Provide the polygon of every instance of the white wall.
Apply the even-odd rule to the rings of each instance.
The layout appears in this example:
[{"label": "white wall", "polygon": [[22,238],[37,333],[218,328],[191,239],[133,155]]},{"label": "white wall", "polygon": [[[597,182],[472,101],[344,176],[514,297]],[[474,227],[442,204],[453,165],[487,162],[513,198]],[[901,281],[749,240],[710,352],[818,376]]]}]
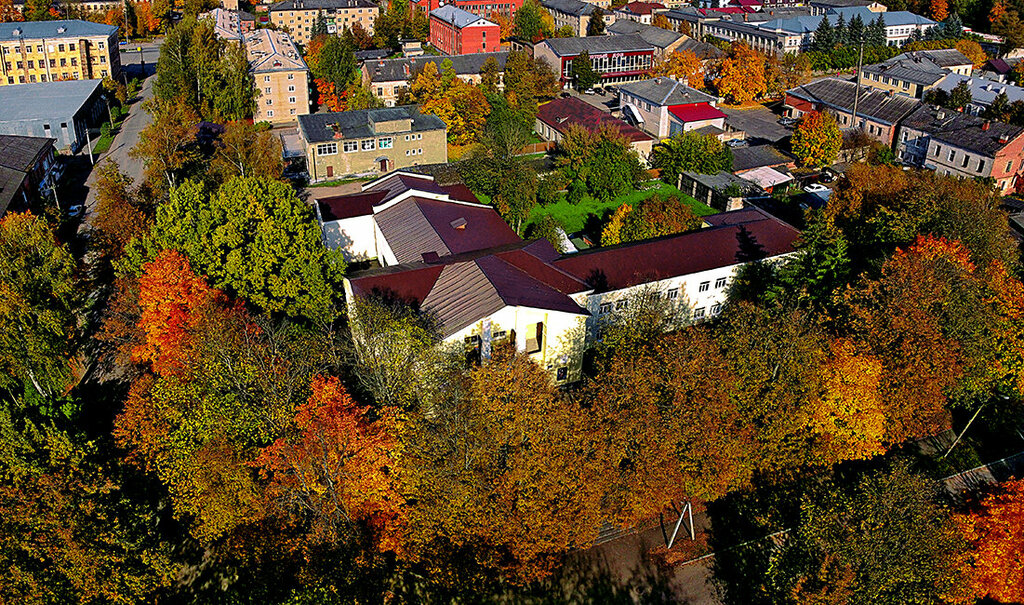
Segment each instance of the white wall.
[{"label": "white wall", "polygon": [[375,223],[372,215],[366,215],[340,220],[324,222],[321,227],[325,246],[330,249],[340,250],[347,261],[357,261],[366,260],[377,257],[375,229]]}]

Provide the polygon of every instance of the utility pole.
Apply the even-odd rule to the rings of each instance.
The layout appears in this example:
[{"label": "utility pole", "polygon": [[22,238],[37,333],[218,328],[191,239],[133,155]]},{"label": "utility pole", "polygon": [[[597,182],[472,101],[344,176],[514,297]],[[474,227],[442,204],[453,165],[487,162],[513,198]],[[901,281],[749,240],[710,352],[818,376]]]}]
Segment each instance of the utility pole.
[{"label": "utility pole", "polygon": [[855,89],[855,95],[853,105],[852,124],[854,128],[858,127],[857,113],[859,98],[861,74],[863,60],[864,42],[864,37],[862,33],[860,44],[859,55],[855,80],[856,84]]}]

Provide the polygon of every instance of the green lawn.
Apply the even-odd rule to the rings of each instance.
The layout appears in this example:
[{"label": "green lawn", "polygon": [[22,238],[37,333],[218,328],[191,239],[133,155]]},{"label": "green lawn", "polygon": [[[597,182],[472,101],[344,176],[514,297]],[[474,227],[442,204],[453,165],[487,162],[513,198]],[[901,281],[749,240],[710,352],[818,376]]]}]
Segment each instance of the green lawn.
[{"label": "green lawn", "polygon": [[98,155],[107,151],[111,145],[115,136],[119,131],[121,124],[125,121],[128,116],[128,111],[129,107],[126,107],[124,112],[111,126],[109,133],[105,135],[101,135],[96,141],[93,146],[93,154]]},{"label": "green lawn", "polygon": [[564,199],[554,204],[536,208],[531,212],[530,223],[545,215],[551,215],[562,224],[569,233],[581,230],[589,215],[603,216],[606,210],[612,210],[624,203],[632,204],[648,198],[656,194],[666,196],[675,195],[687,203],[697,216],[714,215],[717,211],[689,196],[681,192],[674,186],[658,182],[644,184],[648,187],[628,193],[609,202],[603,202],[587,196],[577,205],[571,204]]}]

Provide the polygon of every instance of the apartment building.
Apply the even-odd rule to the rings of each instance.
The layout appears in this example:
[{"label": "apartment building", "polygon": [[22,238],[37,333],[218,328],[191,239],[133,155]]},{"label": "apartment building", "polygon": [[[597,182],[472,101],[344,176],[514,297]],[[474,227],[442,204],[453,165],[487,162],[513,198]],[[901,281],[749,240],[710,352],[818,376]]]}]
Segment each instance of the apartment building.
[{"label": "apartment building", "polygon": [[658,13],[667,11],[667,7],[660,3],[651,2],[633,1],[615,9],[614,13],[616,20],[630,20],[647,25],[651,25],[654,15]]},{"label": "apartment building", "polygon": [[417,105],[392,108],[309,114],[298,118],[300,140],[306,152],[307,167],[312,183],[346,175],[382,173],[422,164],[447,163],[447,125],[436,116],[420,113]]},{"label": "apartment building", "polygon": [[653,64],[657,49],[638,35],[600,36],[568,38],[551,38],[538,43],[533,50],[535,58],[546,61],[559,76],[564,87],[572,82],[572,62],[584,51],[588,52],[593,67],[601,76],[600,86],[604,86],[646,79]]},{"label": "apartment building", "polygon": [[478,53],[500,50],[501,38],[499,25],[479,16],[451,5],[445,5],[429,13],[430,44],[446,55],[456,55]]},{"label": "apartment building", "polygon": [[1018,190],[1024,170],[1024,128],[928,105],[920,104],[917,110],[902,121],[899,128],[897,154],[902,162],[935,171],[939,174],[967,178],[991,178],[1000,193],[1007,194]]},{"label": "apartment building", "polygon": [[[813,111],[828,111],[834,115],[841,129],[846,131],[859,130],[881,143],[892,147],[898,123],[920,107],[920,102],[907,96],[862,86],[859,91],[855,82],[834,78],[824,78],[786,91],[784,103],[789,116],[796,118]],[[855,120],[853,114],[855,100],[857,111]]]},{"label": "apartment building", "polygon": [[569,27],[577,37],[586,37],[590,19],[597,9],[602,8],[602,18],[607,26],[615,22],[614,14],[597,3],[585,2],[578,0],[541,0],[541,4],[553,18],[555,30],[565,27]]},{"label": "apartment building", "polygon": [[253,120],[273,123],[294,122],[298,116],[308,114],[310,106],[309,85],[309,70],[288,34],[281,31],[261,29],[246,34],[244,40],[257,92],[257,104]]},{"label": "apartment building", "polygon": [[117,27],[78,20],[0,23],[0,85],[10,85],[67,80],[101,79],[108,76],[118,79],[121,73],[120,57],[118,52]]},{"label": "apartment building", "polygon": [[269,11],[271,23],[290,32],[295,43],[306,45],[312,37],[311,33],[319,14],[326,19],[328,34],[339,34],[359,23],[363,29],[372,34],[374,30],[374,23],[379,13],[378,5],[370,0],[284,0],[270,6]]},{"label": "apartment building", "polygon": [[949,74],[960,74],[966,77],[970,77],[973,67],[971,61],[958,50],[953,49],[918,51],[903,53],[883,62],[863,67],[861,81],[864,85],[916,98],[923,98],[926,91],[934,87]]}]

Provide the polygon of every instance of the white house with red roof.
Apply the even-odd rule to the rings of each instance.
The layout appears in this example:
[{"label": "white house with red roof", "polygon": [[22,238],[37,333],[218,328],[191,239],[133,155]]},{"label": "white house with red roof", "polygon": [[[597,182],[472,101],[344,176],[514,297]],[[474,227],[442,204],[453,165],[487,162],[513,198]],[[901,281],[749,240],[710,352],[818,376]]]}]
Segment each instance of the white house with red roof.
[{"label": "white house with red roof", "polygon": [[717,134],[725,131],[726,114],[717,108],[717,99],[687,85],[686,81],[665,76],[619,85],[619,98],[624,120],[660,138],[670,137],[684,131],[706,129]]},{"label": "white house with red roof", "polygon": [[[528,241],[472,216],[468,224],[479,221],[479,229],[460,241],[444,229],[449,213],[424,224],[417,219],[396,223],[400,230],[382,229],[375,234],[386,239],[399,263],[346,276],[344,286],[355,323],[359,320],[354,301],[363,296],[402,301],[435,317],[444,342],[486,358],[496,342],[511,342],[549,372],[559,384],[577,379],[583,350],[600,334],[601,325],[615,320],[645,297],[658,297],[671,306],[680,325],[713,317],[721,312],[727,300],[728,286],[746,263],[780,258],[793,253],[799,231],[755,207],[705,218],[707,227],[696,231],[568,254],[558,253],[547,239]],[[418,199],[429,199],[458,214],[457,201],[432,199],[433,188],[444,189],[429,179],[417,181],[408,175],[388,175],[363,190],[377,192],[386,191],[387,202],[352,198],[353,203],[397,207]],[[360,347],[372,346],[377,334],[361,334],[354,324]]]},{"label": "white house with red roof", "polygon": [[358,261],[375,259],[383,266],[422,261],[426,256],[439,257],[520,241],[520,239],[491,206],[480,204],[474,194],[463,185],[441,186],[430,176],[404,172],[393,172],[363,186],[361,192],[318,199],[314,205],[326,247],[341,251],[348,261]]},{"label": "white house with red roof", "polygon": [[664,12],[669,9],[663,4],[655,2],[632,1],[614,10],[614,15],[616,20],[623,19],[631,20],[651,26],[655,13]]}]

